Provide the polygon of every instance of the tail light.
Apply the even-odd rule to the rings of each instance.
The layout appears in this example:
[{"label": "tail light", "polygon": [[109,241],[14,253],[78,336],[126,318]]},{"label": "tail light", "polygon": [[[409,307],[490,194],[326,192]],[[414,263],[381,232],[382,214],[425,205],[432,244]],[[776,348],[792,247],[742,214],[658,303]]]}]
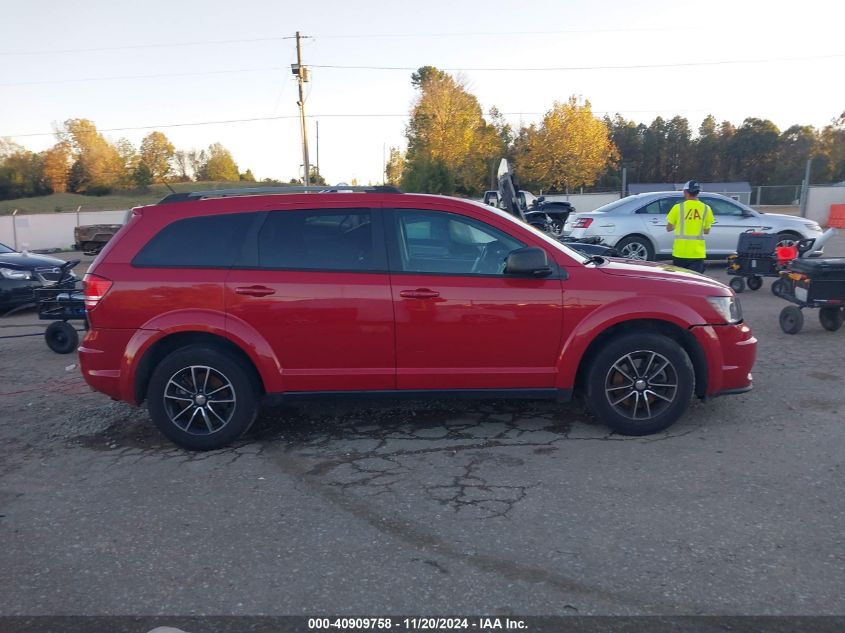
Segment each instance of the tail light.
[{"label": "tail light", "polygon": [[84,299],[85,306],[87,310],[92,310],[107,293],[113,284],[112,281],[98,275],[88,273],[83,277]]},{"label": "tail light", "polygon": [[573,228],[576,229],[588,228],[592,224],[593,220],[592,218],[577,218],[573,224]]}]

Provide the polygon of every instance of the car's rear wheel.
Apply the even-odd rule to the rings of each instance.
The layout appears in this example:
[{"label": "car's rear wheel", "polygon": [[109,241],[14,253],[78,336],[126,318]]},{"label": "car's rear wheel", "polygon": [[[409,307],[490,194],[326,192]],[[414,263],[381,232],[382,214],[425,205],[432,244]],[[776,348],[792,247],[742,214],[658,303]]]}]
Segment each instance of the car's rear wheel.
[{"label": "car's rear wheel", "polygon": [[249,429],[257,414],[259,401],[257,387],[251,372],[240,359],[217,348],[200,345],[192,345],[173,352],[162,360],[152,373],[147,394],[149,412],[152,420],[162,433],[177,445],[190,450],[213,450],[225,447]]},{"label": "car's rear wheel", "polygon": [[695,377],[691,362],[685,350],[676,341],[659,334],[626,334],[605,345],[593,360],[587,374],[586,394],[588,406],[596,417],[617,433],[636,436],[654,433],[667,428],[679,419],[688,406],[694,389]]},{"label": "car's rear wheel", "polygon": [[618,252],[620,257],[628,259],[653,261],[655,257],[654,248],[648,239],[640,236],[629,236],[619,241],[614,248]]}]

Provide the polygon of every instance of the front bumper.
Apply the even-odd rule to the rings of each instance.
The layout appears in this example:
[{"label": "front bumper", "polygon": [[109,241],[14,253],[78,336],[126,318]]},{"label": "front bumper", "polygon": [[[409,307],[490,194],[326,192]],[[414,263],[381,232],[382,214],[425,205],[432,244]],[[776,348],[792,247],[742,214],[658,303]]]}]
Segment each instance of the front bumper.
[{"label": "front bumper", "polygon": [[690,330],[697,340],[706,357],[708,377],[706,395],[710,397],[746,392],[752,388],[752,369],[757,355],[757,340],[753,335],[749,326],[744,323],[729,325],[715,325],[695,326]]}]

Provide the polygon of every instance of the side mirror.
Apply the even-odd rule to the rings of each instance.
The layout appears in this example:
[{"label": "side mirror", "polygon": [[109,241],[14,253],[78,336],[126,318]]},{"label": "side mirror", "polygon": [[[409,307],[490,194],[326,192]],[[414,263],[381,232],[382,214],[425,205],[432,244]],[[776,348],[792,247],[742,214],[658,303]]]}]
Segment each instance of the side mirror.
[{"label": "side mirror", "polygon": [[553,270],[549,264],[548,257],[546,251],[537,247],[524,247],[510,252],[507,257],[504,270],[505,274],[523,276],[531,276],[539,278],[548,276],[552,274]]}]

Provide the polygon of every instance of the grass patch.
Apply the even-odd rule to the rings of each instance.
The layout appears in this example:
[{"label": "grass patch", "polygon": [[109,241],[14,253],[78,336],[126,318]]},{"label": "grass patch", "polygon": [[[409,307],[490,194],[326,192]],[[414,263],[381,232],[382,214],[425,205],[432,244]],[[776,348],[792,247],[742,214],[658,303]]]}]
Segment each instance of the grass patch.
[{"label": "grass patch", "polygon": [[[171,192],[164,184],[151,185],[148,192],[124,191],[116,191],[106,196],[90,196],[73,193],[59,193],[43,196],[0,201],[0,215],[10,215],[16,208],[19,214],[34,214],[59,212],[74,213],[80,205],[82,211],[99,211],[124,210],[143,205],[155,204]],[[171,183],[171,187],[177,192],[184,192],[219,189],[262,186],[262,183],[244,182],[189,182],[187,183]]]}]

